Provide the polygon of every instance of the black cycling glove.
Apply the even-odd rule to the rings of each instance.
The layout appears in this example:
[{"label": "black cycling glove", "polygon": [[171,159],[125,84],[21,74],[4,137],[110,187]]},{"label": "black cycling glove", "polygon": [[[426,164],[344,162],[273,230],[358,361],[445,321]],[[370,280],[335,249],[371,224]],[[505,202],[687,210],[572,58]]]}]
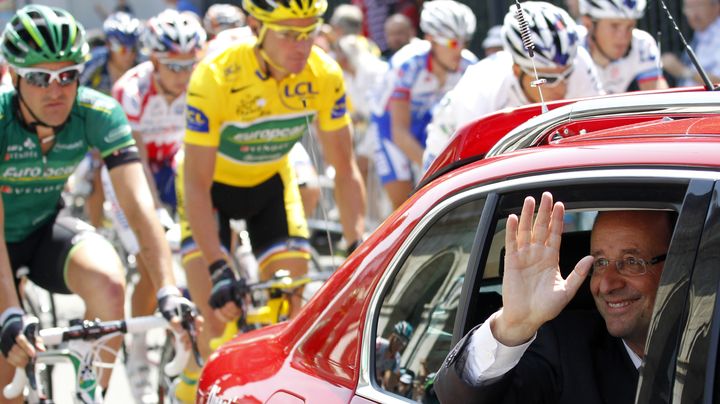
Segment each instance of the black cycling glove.
[{"label": "black cycling glove", "polygon": [[18,308],[9,308],[0,317],[0,349],[4,357],[6,358],[16,342],[16,338],[23,332],[23,312]]},{"label": "black cycling glove", "polygon": [[169,321],[175,317],[182,318],[184,312],[189,311],[193,312],[195,309],[195,305],[182,295],[178,288],[174,286],[165,286],[159,290],[157,295],[158,303],[158,308],[163,317]]},{"label": "black cycling glove", "polygon": [[221,308],[229,302],[234,302],[238,307],[242,308],[242,303],[247,290],[244,279],[237,279],[234,272],[229,266],[226,261],[221,259],[215,262],[208,267],[211,275],[212,287],[209,302],[210,306],[215,309]]}]

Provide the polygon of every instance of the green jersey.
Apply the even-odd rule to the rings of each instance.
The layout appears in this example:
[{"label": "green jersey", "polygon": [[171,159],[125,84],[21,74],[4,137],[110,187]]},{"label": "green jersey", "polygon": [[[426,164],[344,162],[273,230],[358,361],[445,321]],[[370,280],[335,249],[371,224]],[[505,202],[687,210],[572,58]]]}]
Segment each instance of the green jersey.
[{"label": "green jersey", "polygon": [[0,92],[0,184],[4,206],[5,236],[7,242],[22,241],[35,230],[54,218],[57,212],[62,190],[69,177],[91,147],[98,149],[103,158],[120,149],[134,144],[129,123],[120,105],[112,98],[89,88],[79,87],[76,99],[67,122],[55,138],[55,143],[47,153],[43,155],[38,136],[19,123],[18,103],[15,90],[11,88]]}]

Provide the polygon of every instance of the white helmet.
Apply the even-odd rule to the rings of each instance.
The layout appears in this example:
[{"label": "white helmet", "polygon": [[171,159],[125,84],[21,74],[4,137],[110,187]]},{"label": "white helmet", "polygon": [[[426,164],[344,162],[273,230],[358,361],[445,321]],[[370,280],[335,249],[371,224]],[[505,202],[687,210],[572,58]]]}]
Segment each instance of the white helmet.
[{"label": "white helmet", "polygon": [[423,32],[432,36],[447,39],[456,39],[464,41],[468,41],[476,30],[476,17],[469,7],[453,0],[432,0],[424,3],[420,18],[420,27]]},{"label": "white helmet", "polygon": [[184,12],[182,13],[172,9],[168,9],[153,17],[147,22],[147,28],[143,33],[142,40],[144,45],[150,52],[163,53],[188,53],[202,49],[206,39],[206,33],[199,21],[193,14]]},{"label": "white helmet", "polygon": [[646,0],[579,0],[579,9],[581,15],[587,15],[594,19],[639,19],[643,17],[646,7]]},{"label": "white helmet", "polygon": [[502,32],[503,46],[504,50],[510,53],[515,63],[521,66],[531,68],[534,60],[536,66],[540,68],[554,68],[568,66],[572,64],[576,55],[579,41],[575,23],[566,11],[549,3],[543,2],[526,1],[521,4],[529,35],[534,45],[534,56],[533,61],[523,43],[521,25],[516,16],[517,5],[511,5],[509,11],[505,17]]}]

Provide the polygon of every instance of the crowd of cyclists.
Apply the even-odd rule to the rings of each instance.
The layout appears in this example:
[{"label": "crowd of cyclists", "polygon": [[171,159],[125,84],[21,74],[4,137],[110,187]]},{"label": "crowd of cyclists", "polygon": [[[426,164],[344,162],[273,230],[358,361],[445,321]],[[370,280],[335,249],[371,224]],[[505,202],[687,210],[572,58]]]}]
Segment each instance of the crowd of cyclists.
[{"label": "crowd of cyclists", "polygon": [[[646,10],[646,0],[579,0],[579,15],[572,17],[558,6],[538,1],[521,2],[523,24],[516,5],[511,6],[501,26],[491,28],[485,40],[487,55],[480,60],[466,48],[476,29],[475,12],[456,0],[424,1],[417,24],[405,14],[388,15],[382,49],[365,35],[364,9],[350,4],[337,7],[325,24],[327,0],[242,0],[242,8],[228,4],[212,5],[203,17],[169,8],[144,22],[122,10],[109,15],[103,24],[104,44],[92,48],[81,24],[64,9],[33,4],[19,9],[2,32],[0,47],[4,61],[0,97],[0,192],[0,385],[8,384],[16,367],[24,366],[41,346],[32,346],[22,333],[24,312],[19,303],[17,269],[27,266],[30,280],[53,293],[77,293],[86,303],[86,317],[108,320],[151,314],[157,309],[178,328],[177,314],[185,306],[197,307],[200,350],[204,358],[211,354],[209,341],[222,333],[225,323],[242,315],[247,288],[232,259],[238,240],[229,221],[244,219],[261,281],[283,268],[296,278],[307,273],[310,247],[307,221],[319,199],[317,175],[332,166],[335,199],[347,254],[359,247],[367,231],[366,214],[379,200],[366,197],[366,183],[379,182],[395,208],[406,200],[421,175],[459,127],[487,113],[531,103],[628,91],[668,88],[655,38],[635,26]],[[136,401],[155,402],[144,338],[139,337],[127,349],[127,371]],[[59,215],[70,176],[82,162],[93,191],[86,197],[84,218]],[[124,251],[137,257],[139,280],[132,288],[131,313],[124,313],[125,269],[113,246],[94,230],[109,224],[119,236]],[[176,222],[180,224],[182,262],[192,303],[182,295],[173,273],[171,253],[164,232]],[[200,369],[191,362],[176,383],[175,399],[192,403]],[[311,159],[299,141],[303,138],[321,148],[323,164]],[[302,304],[300,296],[292,296],[290,316],[296,315]],[[528,53],[526,30],[535,48]],[[109,373],[101,381],[106,389]]]}]

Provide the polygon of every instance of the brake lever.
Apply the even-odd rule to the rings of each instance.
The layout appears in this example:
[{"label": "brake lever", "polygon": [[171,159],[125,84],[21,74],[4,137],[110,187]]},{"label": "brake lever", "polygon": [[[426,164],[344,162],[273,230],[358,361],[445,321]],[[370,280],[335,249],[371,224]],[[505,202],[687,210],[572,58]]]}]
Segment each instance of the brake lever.
[{"label": "brake lever", "polygon": [[193,356],[196,363],[201,369],[204,365],[204,361],[199,351],[197,340],[197,330],[194,321],[198,314],[197,310],[192,307],[183,305],[181,309],[181,325],[188,333],[190,339]]},{"label": "brake lever", "polygon": [[[39,323],[30,319],[23,332],[29,343],[34,347],[35,347],[37,339],[39,335]],[[32,357],[28,359],[28,363],[25,368],[25,370],[29,385],[32,390],[37,391],[38,388],[35,370],[36,362],[36,357]]]}]

